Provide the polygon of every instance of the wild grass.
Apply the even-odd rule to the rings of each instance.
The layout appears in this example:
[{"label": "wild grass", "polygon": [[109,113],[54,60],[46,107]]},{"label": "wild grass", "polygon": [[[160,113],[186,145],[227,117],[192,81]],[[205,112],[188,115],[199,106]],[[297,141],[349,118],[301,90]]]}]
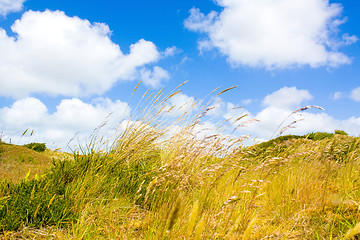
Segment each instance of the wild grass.
[{"label": "wild grass", "polygon": [[166,120],[163,111],[172,111],[167,101],[171,95],[162,97],[161,92],[151,97],[148,104],[142,105],[145,111],[140,110],[140,116],[127,122],[125,130],[121,131],[111,149],[98,149],[95,141],[81,153],[74,153],[72,159],[54,160],[52,168],[42,178],[24,179],[16,184],[4,179],[0,184],[0,231],[4,239],[18,238],[20,234],[29,238],[78,239],[334,239],[355,238],[359,232],[360,170],[360,139],[342,134],[331,134],[325,138],[307,137],[282,137],[266,143],[248,147],[237,146],[242,142],[226,140],[225,133],[201,138],[194,135],[194,131],[209,108],[206,104],[199,113],[193,116],[185,115],[171,122]]}]

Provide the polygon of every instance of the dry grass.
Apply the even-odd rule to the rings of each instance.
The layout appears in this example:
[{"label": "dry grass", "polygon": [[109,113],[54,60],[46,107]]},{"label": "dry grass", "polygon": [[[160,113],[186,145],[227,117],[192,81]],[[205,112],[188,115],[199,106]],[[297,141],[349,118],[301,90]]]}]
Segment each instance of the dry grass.
[{"label": "dry grass", "polygon": [[54,151],[47,149],[43,152],[40,153],[22,146],[13,145],[13,144],[0,143],[1,144],[0,161],[0,179],[8,179],[13,181],[18,182],[26,176],[30,172],[28,179],[33,179],[37,175],[39,176],[47,172],[52,165],[52,160],[55,159],[60,160],[69,159],[73,159],[73,155],[68,153]]},{"label": "dry grass", "polygon": [[18,181],[23,178],[29,171],[31,172],[29,177],[32,178],[37,174],[40,175],[44,173],[44,170],[49,168],[51,164],[51,158],[44,154],[39,153],[24,147],[8,144],[2,143],[2,147],[3,151],[1,154],[0,167],[0,178],[6,178],[14,181]]},{"label": "dry grass", "polygon": [[[80,211],[79,218],[65,229],[48,226],[45,230],[23,229],[18,232],[3,232],[3,239],[16,239],[19,233],[41,239],[45,232],[48,239],[243,239],[339,239],[357,237],[360,219],[359,207],[360,197],[360,138],[337,135],[318,141],[306,139],[293,139],[246,148],[229,148],[228,141],[224,141],[224,134],[219,134],[205,138],[193,137],[194,130],[210,107],[205,106],[198,115],[179,119],[169,125],[162,122],[164,116],[159,113],[165,102],[160,99],[160,91],[146,107],[150,109],[135,121],[129,121],[128,126],[119,136],[110,151],[96,152],[91,151],[87,154],[74,156],[75,164],[71,168],[74,179],[68,188],[75,201],[76,208]],[[181,129],[171,136],[166,135],[175,125]]]}]

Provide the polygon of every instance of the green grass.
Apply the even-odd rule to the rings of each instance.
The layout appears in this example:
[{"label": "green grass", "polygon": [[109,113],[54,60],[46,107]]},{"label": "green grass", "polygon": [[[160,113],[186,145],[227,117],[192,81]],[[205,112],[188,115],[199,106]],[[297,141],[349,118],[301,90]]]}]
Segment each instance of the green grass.
[{"label": "green grass", "polygon": [[181,126],[181,131],[171,137],[166,135],[173,125],[162,124],[162,114],[152,114],[158,112],[158,93],[148,105],[147,110],[137,121],[130,122],[126,130],[120,134],[110,150],[97,150],[95,141],[81,153],[76,153],[70,158],[54,159],[42,176],[19,178],[15,183],[6,178],[0,182],[0,233],[4,239],[15,239],[22,235],[28,238],[83,239],[339,239],[350,238],[358,234],[360,191],[360,138],[347,136],[341,132],[333,133],[313,133],[303,136],[285,136],[247,148],[229,148],[225,145],[221,135],[203,139],[189,137],[202,113],[195,117],[175,121],[177,126]]}]

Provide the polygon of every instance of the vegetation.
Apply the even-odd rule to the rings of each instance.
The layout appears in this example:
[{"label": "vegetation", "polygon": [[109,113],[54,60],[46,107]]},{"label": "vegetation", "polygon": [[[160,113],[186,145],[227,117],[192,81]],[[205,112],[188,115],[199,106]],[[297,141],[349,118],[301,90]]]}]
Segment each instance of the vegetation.
[{"label": "vegetation", "polygon": [[29,149],[25,147],[11,144],[4,143],[0,143],[0,180],[1,178],[17,182],[19,182],[29,173],[28,180],[33,179],[37,175],[41,176],[47,172],[52,165],[52,158],[57,159],[69,158],[73,158],[71,154],[67,154],[59,152],[52,151],[48,149],[43,152],[38,152]]},{"label": "vegetation", "polygon": [[348,136],[348,135],[345,131],[341,130],[335,130],[335,134],[343,135]]},{"label": "vegetation", "polygon": [[250,147],[237,147],[241,142],[232,139],[225,141],[222,134],[204,138],[191,137],[200,119],[207,112],[207,108],[188,123],[175,120],[176,126],[183,126],[169,137],[168,132],[175,127],[160,123],[162,115],[151,112],[160,110],[153,105],[158,101],[157,95],[149,105],[148,112],[136,121],[130,121],[109,150],[98,150],[95,139],[82,153],[74,153],[73,158],[54,159],[51,167],[45,174],[29,180],[28,176],[16,183],[3,179],[0,184],[0,231],[5,239],[22,237],[33,238],[86,239],[338,239],[351,238],[359,234],[360,164],[360,138],[343,134],[313,133],[303,136],[285,136]]},{"label": "vegetation", "polygon": [[24,146],[37,152],[44,152],[46,149],[46,144],[44,143],[31,143],[24,145]]},{"label": "vegetation", "polygon": [[76,220],[73,209],[68,207],[73,205],[70,198],[66,195],[64,186],[61,184],[55,184],[47,177],[46,181],[38,179],[34,179],[29,181],[25,180],[17,184],[5,181],[1,183],[0,190],[3,196],[0,203],[2,206],[0,209],[0,225],[3,230],[16,230],[25,225],[36,228],[51,224],[63,225],[71,220]]}]

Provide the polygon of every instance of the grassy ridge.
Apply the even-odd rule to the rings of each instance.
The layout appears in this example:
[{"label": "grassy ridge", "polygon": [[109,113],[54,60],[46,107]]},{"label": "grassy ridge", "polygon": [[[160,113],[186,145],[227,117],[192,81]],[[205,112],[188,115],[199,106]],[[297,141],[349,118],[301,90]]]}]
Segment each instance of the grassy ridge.
[{"label": "grassy ridge", "polygon": [[28,179],[33,179],[37,175],[42,175],[52,166],[51,162],[53,158],[58,159],[68,158],[72,158],[71,154],[56,152],[47,149],[41,152],[30,149],[26,146],[19,146],[0,142],[0,178],[5,178],[17,182],[21,179],[25,177],[28,172],[29,174]]},{"label": "grassy ridge", "polygon": [[304,138],[289,138],[235,151],[223,158],[211,157],[203,152],[202,146],[184,141],[161,148],[155,140],[159,133],[155,131],[149,133],[143,129],[131,131],[119,140],[117,149],[106,153],[92,152],[85,155],[76,154],[72,160],[55,161],[49,173],[41,178],[23,181],[17,184],[2,181],[0,189],[0,223],[3,234],[12,235],[7,231],[20,229],[24,226],[39,228],[53,225],[57,227],[48,229],[50,236],[80,239],[101,238],[184,239],[263,239],[343,239],[346,232],[359,222],[359,206],[360,192],[359,173],[360,139],[341,135],[336,135],[316,141]]},{"label": "grassy ridge", "polygon": [[[95,139],[81,154],[75,153],[72,157],[54,158],[51,167],[40,176],[26,177],[15,183],[6,178],[0,181],[0,234],[3,239],[15,239],[21,237],[43,239],[226,239],[349,239],[359,233],[360,172],[360,138],[351,137],[339,130],[336,134],[314,133],[304,136],[286,136],[246,148],[230,146],[241,143],[241,139],[227,139],[223,133],[201,138],[195,136],[199,121],[212,107],[205,106],[201,113],[193,117],[187,115],[185,110],[183,115],[169,124],[162,111],[169,112],[174,108],[167,105],[166,101],[180,91],[172,94],[162,100],[161,90],[144,108],[141,102],[142,114],[136,121],[129,121],[109,150],[97,150]],[[243,115],[234,121],[242,120]]]}]

